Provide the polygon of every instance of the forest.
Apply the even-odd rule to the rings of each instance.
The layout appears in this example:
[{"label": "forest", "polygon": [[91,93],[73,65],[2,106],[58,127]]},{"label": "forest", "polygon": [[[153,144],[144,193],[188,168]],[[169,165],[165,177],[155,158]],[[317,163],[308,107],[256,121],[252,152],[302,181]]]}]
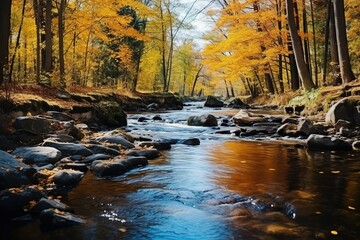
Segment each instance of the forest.
[{"label": "forest", "polygon": [[[1,2],[0,15],[0,84],[7,89],[20,84],[43,84],[64,88],[72,86],[120,89],[129,92],[144,91],[172,92],[187,96],[216,94],[225,97],[250,95],[254,97],[264,94],[276,94],[303,89],[307,91],[325,86],[346,84],[355,79],[360,70],[360,41],[358,37],[360,33],[360,13],[356,0],[252,0],[240,1],[220,0],[204,1],[201,9],[193,7],[202,1],[196,0],[187,2],[170,0],[124,0],[120,1],[108,0],[5,0]],[[200,46],[192,37],[182,33],[194,29],[196,22],[192,24],[190,18],[202,12],[212,29],[199,37],[206,43]]]}]

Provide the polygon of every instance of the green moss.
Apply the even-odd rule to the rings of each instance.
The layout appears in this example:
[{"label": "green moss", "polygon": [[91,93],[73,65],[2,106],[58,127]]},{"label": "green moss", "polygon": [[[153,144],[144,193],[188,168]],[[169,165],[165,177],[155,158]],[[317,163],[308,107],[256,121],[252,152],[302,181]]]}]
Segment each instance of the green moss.
[{"label": "green moss", "polygon": [[101,102],[95,106],[95,116],[97,119],[99,124],[100,123],[106,125],[110,127],[115,127],[126,126],[127,124],[127,118],[126,114],[119,105],[118,103],[114,102]]}]

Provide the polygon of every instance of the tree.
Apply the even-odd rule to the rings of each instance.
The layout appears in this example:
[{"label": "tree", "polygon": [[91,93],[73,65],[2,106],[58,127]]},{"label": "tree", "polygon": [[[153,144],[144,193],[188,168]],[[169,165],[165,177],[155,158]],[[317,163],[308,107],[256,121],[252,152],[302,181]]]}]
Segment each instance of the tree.
[{"label": "tree", "polygon": [[345,17],[344,0],[333,0],[334,11],[335,25],[338,54],[339,56],[339,61],[341,76],[344,84],[348,83],[353,80],[355,79],[355,77],[352,71],[351,66],[349,53],[348,48],[347,34],[346,31]]},{"label": "tree", "polygon": [[315,88],[315,86],[311,78],[311,76],[309,70],[306,65],[304,58],[304,55],[301,43],[298,34],[295,21],[294,8],[293,4],[293,0],[286,0],[286,6],[288,18],[288,22],[291,39],[292,44],[299,74],[302,81],[303,85],[306,90],[310,90],[314,88]]},{"label": "tree", "polygon": [[1,84],[5,81],[5,77],[7,69],[9,52],[9,43],[10,29],[11,7],[12,1],[10,0],[2,0],[0,4],[0,57],[0,84]]}]

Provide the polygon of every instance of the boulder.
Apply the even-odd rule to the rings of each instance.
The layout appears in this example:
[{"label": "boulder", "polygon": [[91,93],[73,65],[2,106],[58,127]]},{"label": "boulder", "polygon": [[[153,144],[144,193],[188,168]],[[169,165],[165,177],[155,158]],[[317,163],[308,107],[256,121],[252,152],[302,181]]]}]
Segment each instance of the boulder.
[{"label": "boulder", "polygon": [[52,147],[57,149],[62,153],[63,157],[74,155],[80,155],[84,157],[88,156],[93,154],[91,150],[87,148],[82,144],[68,143],[61,143],[53,141],[46,141],[43,143],[43,147],[44,146]]},{"label": "boulder", "polygon": [[317,149],[336,150],[350,150],[352,149],[352,145],[348,142],[342,139],[335,137],[320,135],[315,134],[311,134],[306,141],[306,146],[307,144],[308,149]]},{"label": "boulder", "polygon": [[88,171],[88,169],[87,164],[83,163],[64,163],[66,164],[62,164],[58,166],[62,169],[70,169],[78,171],[84,172],[84,173]]},{"label": "boulder", "polygon": [[73,210],[68,206],[67,205],[55,200],[49,199],[44,197],[40,199],[29,211],[32,215],[39,215],[43,210],[48,209],[56,209],[61,211],[72,212]]},{"label": "boulder", "polygon": [[85,220],[78,216],[70,213],[64,212],[54,209],[46,209],[41,212],[40,217],[40,221],[42,226],[46,228],[53,228],[66,227],[75,225],[84,224]]},{"label": "boulder", "polygon": [[31,201],[38,201],[46,195],[38,189],[37,186],[29,186],[21,189],[19,188],[13,188],[4,190],[0,192],[0,210],[2,215],[10,216],[14,216],[19,215],[24,213],[24,209],[30,202]]},{"label": "boulder", "polygon": [[299,127],[295,124],[290,123],[286,123],[282,125],[276,130],[278,131],[276,131],[278,135],[283,136],[293,136],[297,130],[297,127]]},{"label": "boulder", "polygon": [[91,169],[96,176],[101,178],[106,177],[114,177],[119,176],[137,167],[139,167],[147,165],[148,163],[147,159],[144,157],[134,157],[132,156],[125,159],[106,160],[104,161],[94,161],[91,166]]},{"label": "boulder", "polygon": [[332,106],[327,113],[325,119],[326,123],[330,125],[334,126],[338,120],[342,119],[347,121],[354,125],[359,124],[360,124],[360,96],[355,96],[351,97],[343,98]]},{"label": "boulder", "polygon": [[254,124],[254,123],[267,122],[268,120],[268,119],[262,116],[256,115],[254,115],[246,111],[242,110],[241,110],[232,118],[235,124],[245,126],[250,126]]},{"label": "boulder", "polygon": [[30,117],[26,116],[22,117],[17,117],[14,123],[14,126],[16,130],[24,130],[31,133],[38,135],[42,135],[47,134],[51,131],[51,124],[49,120],[43,118],[37,117]]},{"label": "boulder", "polygon": [[11,153],[15,156],[18,157],[23,158],[23,161],[28,164],[35,164],[39,166],[50,164],[48,163],[53,164],[60,160],[62,156],[61,152],[55,148],[51,147],[35,146],[37,147],[21,147],[14,149],[16,150]]},{"label": "boulder", "polygon": [[135,145],[124,138],[120,136],[115,136],[116,135],[112,136],[103,136],[96,139],[97,140],[101,142],[108,142],[114,144],[118,144],[122,146],[123,148],[130,149],[135,147]]},{"label": "boulder", "polygon": [[152,120],[157,121],[162,121],[163,120],[160,115],[155,115],[152,119]]},{"label": "boulder", "polygon": [[119,127],[126,126],[127,124],[127,116],[118,103],[114,102],[101,102],[100,104],[95,107],[94,112],[95,119],[93,119],[95,123],[103,124],[110,127]]},{"label": "boulder", "polygon": [[87,147],[95,154],[106,154],[112,156],[116,156],[120,155],[120,152],[115,149],[108,147],[106,147],[102,145],[94,144],[92,144]]},{"label": "boulder", "polygon": [[98,153],[100,154],[96,154],[88,156],[81,162],[86,163],[92,163],[93,161],[102,160],[106,160],[110,159],[110,155],[106,154]]},{"label": "boulder", "polygon": [[298,105],[294,106],[294,108],[295,114],[300,115],[303,110],[305,109],[305,105]]},{"label": "boulder", "polygon": [[238,109],[242,108],[240,109],[245,109],[249,108],[249,105],[244,103],[240,98],[234,98],[230,99],[228,106],[234,108]]},{"label": "boulder", "polygon": [[56,185],[66,186],[70,186],[74,185],[80,181],[84,176],[84,173],[80,171],[77,171],[69,169],[64,169],[66,170],[61,170],[59,171],[53,175],[51,177],[53,181]]},{"label": "boulder", "polygon": [[153,110],[158,110],[159,109],[159,105],[156,103],[150,103],[152,104],[148,104],[146,107],[147,109],[152,111]]},{"label": "boulder", "polygon": [[212,96],[208,96],[205,102],[204,106],[207,107],[223,107],[224,105],[224,103],[216,98],[217,97]]},{"label": "boulder", "polygon": [[17,187],[30,184],[31,182],[28,176],[32,169],[27,165],[19,161],[11,155],[5,152],[0,150],[0,190],[8,188]]},{"label": "boulder", "polygon": [[207,127],[218,126],[218,124],[217,120],[215,116],[210,114],[203,114],[205,115],[197,116],[191,116],[188,118],[187,123],[190,126],[205,126]]},{"label": "boulder", "polygon": [[297,131],[306,136],[308,136],[312,134],[324,134],[326,133],[319,128],[312,124],[309,120],[305,119],[302,119],[297,126]]},{"label": "boulder", "polygon": [[49,111],[45,113],[50,116],[54,119],[60,121],[69,121],[74,120],[73,116],[70,115],[70,114],[63,112],[52,111]]},{"label": "boulder", "polygon": [[145,141],[147,142],[143,142],[139,143],[139,146],[142,147],[150,147],[154,148],[158,150],[170,150],[171,148],[171,144],[168,142],[157,142]]},{"label": "boulder", "polygon": [[74,137],[67,134],[55,134],[51,135],[47,135],[49,141],[50,140],[57,142],[63,142],[67,143],[71,142],[75,142],[77,140]]},{"label": "boulder", "polygon": [[132,150],[130,151],[125,155],[130,156],[141,156],[145,157],[149,160],[152,160],[158,158],[160,156],[160,152],[156,149],[147,149],[145,150]]},{"label": "boulder", "polygon": [[287,106],[284,108],[285,112],[285,113],[289,114],[293,114],[294,112],[294,108],[291,106]]},{"label": "boulder", "polygon": [[179,143],[187,145],[192,145],[192,146],[196,145],[200,145],[200,140],[197,138],[189,138],[191,139],[186,139],[179,141]]},{"label": "boulder", "polygon": [[138,120],[138,122],[145,122],[150,120],[151,119],[141,116],[143,117],[139,117]]},{"label": "boulder", "polygon": [[67,130],[67,134],[77,140],[80,141],[84,138],[85,135],[84,134],[80,129],[74,126],[73,126],[68,129]]}]

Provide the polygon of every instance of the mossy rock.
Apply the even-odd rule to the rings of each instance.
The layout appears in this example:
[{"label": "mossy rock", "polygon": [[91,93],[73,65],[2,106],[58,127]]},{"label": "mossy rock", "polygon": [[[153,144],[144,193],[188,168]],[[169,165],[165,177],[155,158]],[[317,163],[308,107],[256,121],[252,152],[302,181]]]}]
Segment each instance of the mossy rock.
[{"label": "mossy rock", "polygon": [[94,114],[98,124],[103,124],[110,127],[117,127],[126,126],[127,124],[127,116],[118,103],[114,102],[102,102],[98,104],[97,104],[94,109]]}]

